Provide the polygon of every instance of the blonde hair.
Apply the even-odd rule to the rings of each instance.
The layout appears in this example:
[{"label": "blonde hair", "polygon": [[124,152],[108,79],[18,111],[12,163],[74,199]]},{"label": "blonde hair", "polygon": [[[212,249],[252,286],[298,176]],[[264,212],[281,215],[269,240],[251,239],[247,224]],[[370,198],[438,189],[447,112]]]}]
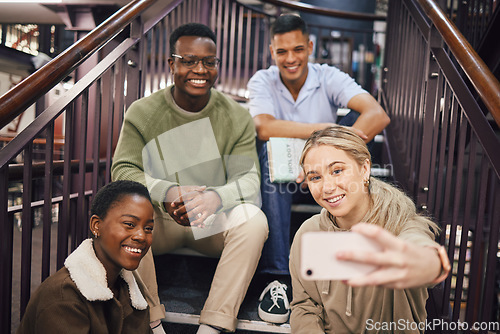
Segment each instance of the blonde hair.
[{"label": "blonde hair", "polygon": [[[371,202],[371,207],[369,211],[362,220],[380,226],[396,235],[399,234],[407,221],[412,220],[427,227],[432,229],[436,235],[439,231],[439,227],[428,218],[418,214],[415,206],[412,200],[400,190],[393,186],[387,183],[370,176],[368,189]],[[355,161],[361,166],[368,160],[370,169],[372,165],[370,153],[365,143],[354,131],[347,127],[341,126],[330,127],[314,132],[307,141],[301,154],[300,163],[302,167],[305,157],[310,149],[322,145],[327,145],[346,152]]]}]

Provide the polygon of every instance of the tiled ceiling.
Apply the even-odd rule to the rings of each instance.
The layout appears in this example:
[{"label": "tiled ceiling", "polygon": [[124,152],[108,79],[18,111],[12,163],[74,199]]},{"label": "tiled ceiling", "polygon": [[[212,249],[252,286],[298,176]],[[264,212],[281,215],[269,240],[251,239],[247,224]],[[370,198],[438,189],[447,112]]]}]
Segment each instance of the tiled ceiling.
[{"label": "tiled ceiling", "polygon": [[44,5],[39,3],[25,3],[13,1],[10,1],[6,3],[2,2],[0,4],[0,23],[24,23],[47,24],[64,24],[63,20],[60,15],[48,8],[53,6],[82,5],[82,6],[89,5],[117,5],[122,6],[128,3],[128,0],[88,0],[84,1],[72,0],[61,0],[63,2]]}]

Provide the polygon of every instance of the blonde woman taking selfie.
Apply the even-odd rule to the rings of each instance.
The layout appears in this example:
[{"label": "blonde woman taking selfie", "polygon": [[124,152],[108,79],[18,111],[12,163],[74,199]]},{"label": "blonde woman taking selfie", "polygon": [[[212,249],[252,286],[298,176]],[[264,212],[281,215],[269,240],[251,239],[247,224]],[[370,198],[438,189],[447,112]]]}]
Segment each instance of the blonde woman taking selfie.
[{"label": "blonde woman taking selfie", "polygon": [[[301,162],[309,189],[315,200],[323,208],[320,214],[314,216],[303,223],[296,235],[291,249],[290,266],[292,281],[293,299],[291,305],[292,312],[290,322],[293,333],[354,333],[377,332],[375,324],[379,327],[393,323],[407,324],[408,328],[398,328],[396,332],[420,332],[415,326],[426,321],[425,303],[428,297],[427,287],[442,281],[448,274],[450,265],[444,249],[433,240],[439,229],[436,224],[424,217],[417,214],[412,200],[395,187],[370,176],[371,164],[370,154],[363,140],[350,129],[336,125],[316,132],[306,142],[301,158]],[[381,250],[376,252],[342,250],[336,254],[337,260],[374,265],[376,269],[366,274],[343,281],[317,281],[304,279],[300,272],[301,237],[305,232],[331,232],[354,231],[373,241]]]}]

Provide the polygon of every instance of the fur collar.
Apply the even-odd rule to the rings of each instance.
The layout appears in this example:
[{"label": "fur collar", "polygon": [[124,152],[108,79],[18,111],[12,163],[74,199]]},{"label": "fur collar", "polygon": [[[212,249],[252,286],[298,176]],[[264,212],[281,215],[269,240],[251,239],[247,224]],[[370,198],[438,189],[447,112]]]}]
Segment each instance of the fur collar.
[{"label": "fur collar", "polygon": [[[104,267],[97,257],[94,251],[92,239],[87,239],[82,242],[78,248],[67,257],[64,264],[68,270],[72,279],[83,296],[89,301],[104,301],[113,299],[113,294],[107,285],[106,272]],[[127,284],[131,300],[132,306],[139,310],[143,310],[147,308],[147,303],[141,292],[131,271],[122,269],[120,275]]]}]

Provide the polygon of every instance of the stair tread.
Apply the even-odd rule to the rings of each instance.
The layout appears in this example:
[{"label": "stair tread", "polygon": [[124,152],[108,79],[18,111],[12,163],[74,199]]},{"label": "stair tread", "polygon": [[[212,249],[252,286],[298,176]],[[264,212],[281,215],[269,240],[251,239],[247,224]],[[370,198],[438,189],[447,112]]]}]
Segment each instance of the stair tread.
[{"label": "stair tread", "polygon": [[[155,257],[159,294],[161,302],[165,306],[166,314],[164,322],[197,325],[199,318],[200,312],[207,297],[215,270],[218,263],[218,258],[198,256],[188,256],[177,254],[166,254]],[[238,316],[238,329],[253,332],[290,333],[289,324],[275,325],[262,321],[258,316],[257,310],[259,297],[262,289],[261,284],[254,279],[241,306]]]}]

